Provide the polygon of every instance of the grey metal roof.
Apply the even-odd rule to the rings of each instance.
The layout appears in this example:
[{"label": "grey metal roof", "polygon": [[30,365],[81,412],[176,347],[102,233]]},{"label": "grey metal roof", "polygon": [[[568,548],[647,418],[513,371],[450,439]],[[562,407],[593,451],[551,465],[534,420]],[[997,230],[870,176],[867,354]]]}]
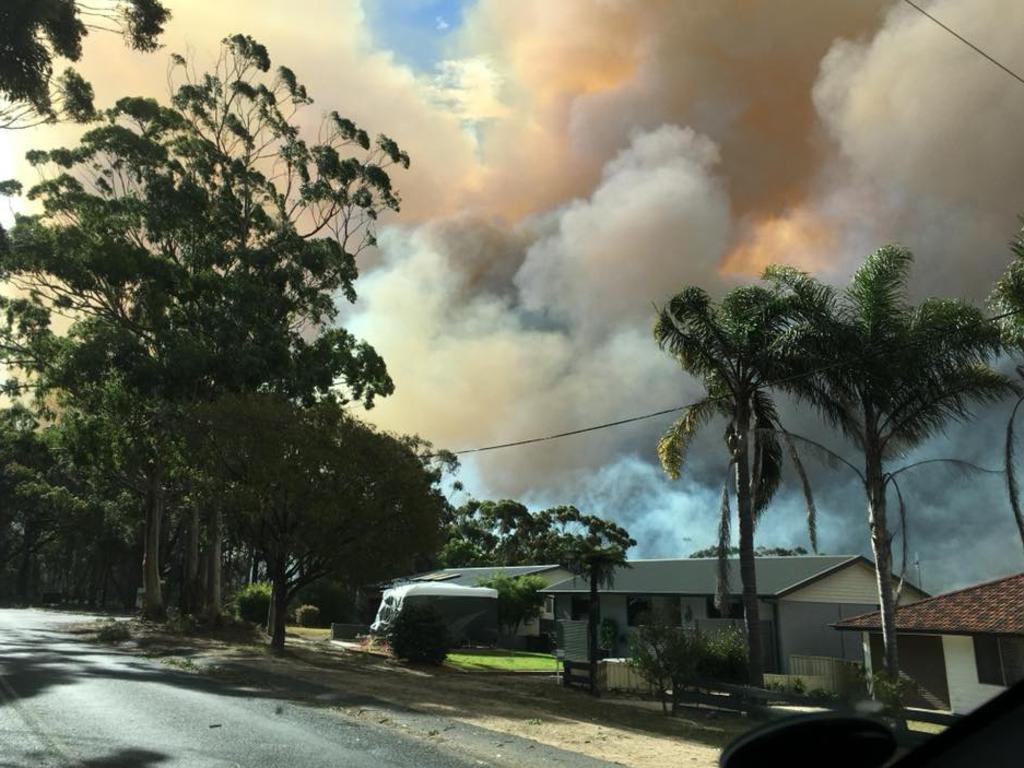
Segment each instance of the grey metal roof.
[{"label": "grey metal roof", "polygon": [[540,573],[559,568],[559,565],[528,565],[524,566],[496,566],[438,569],[410,576],[396,581],[394,585],[412,582],[434,582],[467,586],[476,586],[479,582],[498,574],[513,576]]},{"label": "grey metal roof", "polygon": [[[606,593],[712,595],[716,592],[717,558],[691,558],[684,559],[632,560],[629,568],[616,569],[612,585],[599,591]],[[767,556],[755,558],[755,567],[759,594],[763,596],[775,596],[810,582],[857,561],[869,562],[860,556],[850,555],[833,556]],[[550,586],[542,591],[550,593],[587,593],[589,588],[586,578],[576,577]],[[738,592],[740,584],[739,558],[730,558],[730,583],[733,590]]]}]

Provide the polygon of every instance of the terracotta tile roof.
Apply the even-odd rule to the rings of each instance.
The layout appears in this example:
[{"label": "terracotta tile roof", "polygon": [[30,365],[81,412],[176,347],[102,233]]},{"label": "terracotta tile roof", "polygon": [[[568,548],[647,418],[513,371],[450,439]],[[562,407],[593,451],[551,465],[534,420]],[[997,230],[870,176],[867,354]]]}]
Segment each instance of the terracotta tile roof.
[{"label": "terracotta tile roof", "polygon": [[[915,603],[898,607],[896,611],[897,630],[909,632],[931,632],[953,634],[1024,634],[1024,572],[928,598]],[[880,615],[877,611],[841,621],[832,626],[847,630],[880,629]]]}]

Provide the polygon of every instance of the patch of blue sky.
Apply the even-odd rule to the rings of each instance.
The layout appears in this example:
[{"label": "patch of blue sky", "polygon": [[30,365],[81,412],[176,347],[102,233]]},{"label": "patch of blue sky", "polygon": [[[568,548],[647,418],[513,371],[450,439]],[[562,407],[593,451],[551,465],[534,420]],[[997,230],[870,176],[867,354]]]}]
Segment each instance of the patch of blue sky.
[{"label": "patch of blue sky", "polygon": [[462,24],[463,10],[473,0],[364,0],[364,8],[368,24],[376,46],[393,52],[397,60],[421,72],[432,72],[438,62],[445,58],[446,46],[451,36]]}]

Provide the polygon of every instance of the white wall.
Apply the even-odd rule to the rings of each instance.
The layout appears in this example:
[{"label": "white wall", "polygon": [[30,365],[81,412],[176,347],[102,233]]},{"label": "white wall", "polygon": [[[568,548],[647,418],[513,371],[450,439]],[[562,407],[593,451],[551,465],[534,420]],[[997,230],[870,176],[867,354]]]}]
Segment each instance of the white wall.
[{"label": "white wall", "polygon": [[942,635],[942,640],[952,712],[959,714],[964,714],[973,710],[1004,690],[1002,686],[983,684],[978,681],[974,652],[973,639],[969,636]]}]

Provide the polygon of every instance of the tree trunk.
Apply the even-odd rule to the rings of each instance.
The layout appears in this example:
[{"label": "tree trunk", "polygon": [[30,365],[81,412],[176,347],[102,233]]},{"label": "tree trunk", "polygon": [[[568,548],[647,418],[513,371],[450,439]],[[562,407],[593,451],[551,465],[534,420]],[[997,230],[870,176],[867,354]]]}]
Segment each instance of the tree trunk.
[{"label": "tree trunk", "polygon": [[593,695],[597,695],[597,665],[598,647],[597,636],[599,604],[597,573],[592,569],[589,578],[588,640],[589,680],[589,692]]},{"label": "tree trunk", "polygon": [[744,402],[739,409],[737,415],[734,453],[736,478],[736,489],[739,531],[739,554],[745,627],[748,647],[748,677],[750,685],[763,688],[763,660],[761,630],[755,567],[754,532],[755,526],[749,460],[749,413]]},{"label": "tree trunk", "polygon": [[31,524],[27,523],[24,528],[21,558],[17,578],[17,592],[19,603],[26,606],[32,602],[30,594],[32,563],[32,554],[34,533]]},{"label": "tree trunk", "polygon": [[145,505],[145,525],[143,567],[143,617],[153,620],[163,620],[166,616],[160,581],[159,557],[160,541],[160,529],[164,508],[163,472],[160,464],[155,464],[151,467],[147,481],[147,489]]},{"label": "tree trunk", "polygon": [[222,514],[219,506],[215,504],[211,514],[208,536],[208,544],[207,577],[206,610],[209,617],[215,622],[219,622],[222,612]]},{"label": "tree trunk", "polygon": [[273,567],[271,604],[270,609],[270,618],[268,630],[271,636],[270,648],[277,653],[283,650],[285,643],[285,636],[287,612],[287,604],[288,596],[287,591],[286,564],[284,558],[276,558]]},{"label": "tree trunk", "polygon": [[871,544],[874,557],[881,618],[885,671],[890,680],[896,680],[899,674],[899,665],[895,613],[895,599],[893,586],[891,544],[888,530],[886,512],[886,493],[881,454],[873,441],[869,441],[866,450],[866,479],[868,502],[868,512]]},{"label": "tree trunk", "polygon": [[187,533],[185,540],[185,550],[180,601],[180,607],[182,615],[194,614],[198,612],[200,600],[200,588],[198,580],[199,566],[199,531],[200,521],[198,507],[193,503],[189,513],[189,517]]}]

